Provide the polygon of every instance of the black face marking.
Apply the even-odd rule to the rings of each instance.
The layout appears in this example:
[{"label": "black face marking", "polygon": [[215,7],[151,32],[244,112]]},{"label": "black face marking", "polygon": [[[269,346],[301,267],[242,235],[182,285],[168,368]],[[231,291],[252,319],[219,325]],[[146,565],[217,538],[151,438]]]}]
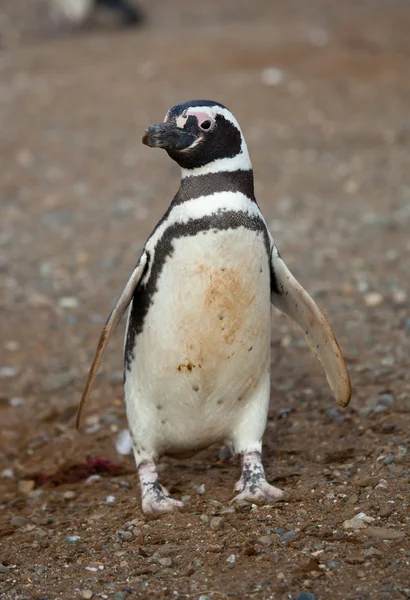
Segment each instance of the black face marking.
[{"label": "black face marking", "polygon": [[231,171],[233,172],[224,171],[202,175],[191,176],[183,178],[179,189],[174,198],[172,205],[178,205],[190,200],[220,192],[238,192],[242,193],[248,198],[256,203],[254,195],[254,181],[253,172],[251,169],[245,171],[241,170]]},{"label": "black face marking", "polygon": [[199,141],[192,146],[180,151],[172,149],[167,150],[168,155],[180,165],[183,169],[193,169],[201,167],[222,158],[232,158],[241,153],[241,149],[242,141],[240,131],[231,121],[227,120],[224,116],[216,114],[214,128],[204,133],[199,127],[197,119],[193,116],[189,116],[184,127],[187,135],[196,136]]},{"label": "black face marking", "polygon": [[261,217],[255,216],[239,211],[220,211],[197,219],[192,219],[185,223],[176,223],[167,228],[157,245],[152,260],[152,267],[149,279],[145,284],[141,284],[135,289],[128,327],[124,357],[126,369],[130,370],[135,342],[135,337],[142,332],[145,318],[157,289],[157,284],[164,265],[169,256],[172,256],[174,249],[173,240],[185,237],[194,236],[199,233],[214,230],[236,229],[242,227],[258,233],[262,236],[268,258],[270,257],[270,242],[266,227]]}]

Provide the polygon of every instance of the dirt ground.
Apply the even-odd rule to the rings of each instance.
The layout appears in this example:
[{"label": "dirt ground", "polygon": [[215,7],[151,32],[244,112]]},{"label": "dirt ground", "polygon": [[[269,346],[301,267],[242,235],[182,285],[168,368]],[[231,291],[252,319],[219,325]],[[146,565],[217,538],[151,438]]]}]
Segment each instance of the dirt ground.
[{"label": "dirt ground", "polygon": [[[410,391],[410,235],[409,4],[403,0],[291,1],[143,2],[148,23],[139,30],[120,30],[107,22],[79,35],[52,36],[34,13],[12,13],[20,1],[4,3],[0,28],[7,24],[0,55],[0,126],[1,262],[0,523],[0,597],[9,600],[173,598],[201,600],[226,598],[279,599],[410,599],[409,491]],[[343,411],[334,402],[318,364],[288,320],[276,313],[272,328],[272,390],[269,420],[264,440],[264,462],[269,480],[287,491],[289,501],[266,507],[229,505],[240,464],[214,447],[187,461],[162,460],[161,481],[188,504],[187,511],[148,522],[141,513],[138,482],[133,459],[117,453],[115,443],[126,424],[122,400],[122,331],[111,342],[79,434],[75,429],[75,411],[103,322],[135,263],[144,241],[168,205],[178,184],[178,169],[165,154],[140,144],[145,127],[161,120],[171,104],[194,97],[212,98],[229,106],[242,125],[254,164],[257,198],[286,263],[316,299],[331,322],[347,360],[354,390],[351,405]]]}]

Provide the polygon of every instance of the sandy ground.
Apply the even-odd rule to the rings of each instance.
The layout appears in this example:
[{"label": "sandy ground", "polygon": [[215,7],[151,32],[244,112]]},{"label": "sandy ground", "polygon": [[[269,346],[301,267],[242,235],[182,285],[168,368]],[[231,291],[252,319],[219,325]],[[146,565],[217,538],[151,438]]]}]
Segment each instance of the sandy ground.
[{"label": "sandy ground", "polygon": [[[16,16],[23,3],[6,1],[1,14],[0,87],[1,300],[0,487],[0,596],[6,600],[100,598],[253,599],[410,599],[409,495],[410,353],[409,269],[410,239],[409,5],[403,1],[332,2],[323,0],[279,2],[143,2],[148,24],[140,30],[120,30],[106,22],[83,34],[55,36],[34,11]],[[276,314],[272,328],[272,397],[263,453],[268,479],[287,491],[290,501],[267,507],[229,505],[239,473],[238,459],[226,460],[216,447],[185,461],[162,460],[161,481],[188,503],[187,511],[150,522],[141,514],[137,476],[132,459],[116,453],[115,442],[126,425],[122,399],[122,332],[118,331],[110,345],[79,435],[74,429],[75,411],[103,322],[134,265],[145,240],[170,201],[178,185],[179,171],[164,153],[143,147],[140,140],[146,126],[160,120],[171,104],[194,97],[214,98],[230,107],[242,125],[254,164],[257,198],[287,264],[324,309],[336,333],[348,363],[354,390],[351,406],[344,411],[336,406],[319,367],[287,319]]]}]

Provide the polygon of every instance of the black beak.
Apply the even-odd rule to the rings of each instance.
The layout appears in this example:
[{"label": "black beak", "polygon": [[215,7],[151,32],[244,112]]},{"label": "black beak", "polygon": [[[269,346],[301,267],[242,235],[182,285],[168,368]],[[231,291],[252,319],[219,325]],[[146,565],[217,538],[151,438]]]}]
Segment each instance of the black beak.
[{"label": "black beak", "polygon": [[188,148],[196,139],[195,135],[178,127],[174,121],[171,121],[150,126],[145,132],[142,139],[143,144],[152,147],[156,147],[165,149],[169,151],[175,150],[179,151]]}]

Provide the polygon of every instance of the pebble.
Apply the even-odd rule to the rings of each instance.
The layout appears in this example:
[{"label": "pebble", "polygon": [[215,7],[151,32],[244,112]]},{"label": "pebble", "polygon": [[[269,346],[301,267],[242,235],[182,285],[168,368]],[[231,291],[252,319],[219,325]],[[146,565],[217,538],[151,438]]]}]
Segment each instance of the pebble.
[{"label": "pebble", "polygon": [[364,553],[364,556],[369,559],[376,558],[380,558],[384,556],[383,554],[384,553],[379,550],[373,547],[369,547],[371,548],[366,549]]},{"label": "pebble", "polygon": [[81,538],[81,537],[77,535],[72,535],[74,536],[69,536],[65,537],[65,541],[70,543],[74,543],[82,539]]},{"label": "pebble", "polygon": [[268,535],[258,537],[257,542],[268,546],[272,544],[272,537]]},{"label": "pebble", "polygon": [[388,505],[381,509],[380,508],[379,515],[381,517],[388,517],[392,514],[393,510],[392,506],[388,506]]},{"label": "pebble", "polygon": [[361,529],[366,528],[366,524],[362,518],[358,515],[357,515],[351,519],[343,521],[343,528],[346,529],[358,530]]},{"label": "pebble", "polygon": [[126,591],[119,591],[114,594],[114,600],[125,600],[128,594],[128,592]]},{"label": "pebble", "polygon": [[73,499],[76,495],[74,491],[69,490],[65,492],[64,491],[63,498],[67,500]]},{"label": "pebble", "polygon": [[5,366],[7,367],[0,367],[0,377],[15,377],[18,373],[18,369],[11,367],[9,367]]},{"label": "pebble", "polygon": [[191,498],[192,497],[188,494],[186,494],[181,497],[181,500],[184,504],[189,502]]},{"label": "pebble", "polygon": [[364,557],[360,555],[350,555],[345,557],[345,562],[349,564],[355,565],[356,564],[361,564],[365,562],[365,557]]},{"label": "pebble", "polygon": [[203,495],[205,492],[205,485],[203,484],[199,486],[198,486],[196,490],[199,495]]},{"label": "pebble", "polygon": [[78,299],[74,297],[61,297],[58,301],[60,308],[66,309],[77,308],[79,304]]},{"label": "pebble", "polygon": [[226,561],[227,562],[233,564],[237,561],[235,560],[237,560],[235,555],[234,554],[230,554],[232,555],[229,555]]},{"label": "pebble", "polygon": [[224,527],[224,521],[222,517],[213,517],[210,522],[210,526],[213,531],[218,531]]},{"label": "pebble", "polygon": [[128,541],[129,541],[134,537],[132,532],[130,531],[125,531],[119,530],[121,531],[117,531],[117,536],[122,539]]},{"label": "pebble", "polygon": [[380,305],[383,300],[383,296],[380,293],[376,292],[372,292],[365,294],[364,299],[365,305],[368,307],[375,307],[379,305]]},{"label": "pebble", "polygon": [[13,470],[11,469],[4,469],[1,473],[1,477],[6,478],[13,478],[15,474]]},{"label": "pebble", "polygon": [[85,484],[87,485],[90,485],[101,479],[101,476],[97,474],[93,474],[95,475],[91,475],[85,480]]},{"label": "pebble", "polygon": [[295,537],[296,537],[297,533],[293,531],[289,531],[280,537],[279,540],[281,542],[286,542]]},{"label": "pebble", "polygon": [[5,574],[10,573],[10,569],[6,566],[1,563],[0,564],[0,573],[4,573]]},{"label": "pebble", "polygon": [[116,449],[118,453],[122,455],[126,455],[130,453],[132,449],[132,443],[130,435],[128,429],[125,429],[120,432],[115,444]]},{"label": "pebble", "polygon": [[199,518],[204,524],[208,524],[210,520],[208,515],[204,514],[201,514]]},{"label": "pebble", "polygon": [[110,504],[115,502],[115,496],[111,495],[110,495],[106,497],[106,503],[109,504]]},{"label": "pebble", "polygon": [[199,600],[211,600],[209,596],[201,594],[198,599]]},{"label": "pebble", "polygon": [[384,540],[400,540],[405,538],[405,533],[397,530],[379,527],[368,527],[367,533],[374,537]]},{"label": "pebble", "polygon": [[162,557],[164,558],[160,558],[157,560],[158,564],[159,564],[164,567],[172,567],[173,563],[172,559],[168,557]]},{"label": "pebble", "polygon": [[357,503],[359,499],[359,496],[355,493],[354,493],[347,499],[346,503],[348,504],[352,504],[353,505]]},{"label": "pebble", "polygon": [[92,598],[93,594],[94,593],[90,590],[86,589],[81,592],[81,597],[85,600],[89,600]]},{"label": "pebble", "polygon": [[14,516],[16,517],[12,517],[12,519],[10,521],[11,526],[16,527],[20,527],[25,525],[29,523],[29,519],[26,518],[21,516]]},{"label": "pebble", "polygon": [[316,596],[314,594],[306,592],[301,592],[296,596],[295,600],[316,600]]},{"label": "pebble", "polygon": [[35,481],[33,480],[22,480],[18,482],[18,490],[24,494],[28,494],[34,489],[35,485]]},{"label": "pebble", "polygon": [[25,401],[23,397],[15,396],[16,397],[12,397],[9,399],[9,403],[13,408],[17,408],[23,405]]},{"label": "pebble", "polygon": [[71,384],[73,380],[73,376],[68,373],[53,373],[55,374],[50,374],[43,378],[41,384],[43,390],[47,392],[51,392],[59,390]]}]

